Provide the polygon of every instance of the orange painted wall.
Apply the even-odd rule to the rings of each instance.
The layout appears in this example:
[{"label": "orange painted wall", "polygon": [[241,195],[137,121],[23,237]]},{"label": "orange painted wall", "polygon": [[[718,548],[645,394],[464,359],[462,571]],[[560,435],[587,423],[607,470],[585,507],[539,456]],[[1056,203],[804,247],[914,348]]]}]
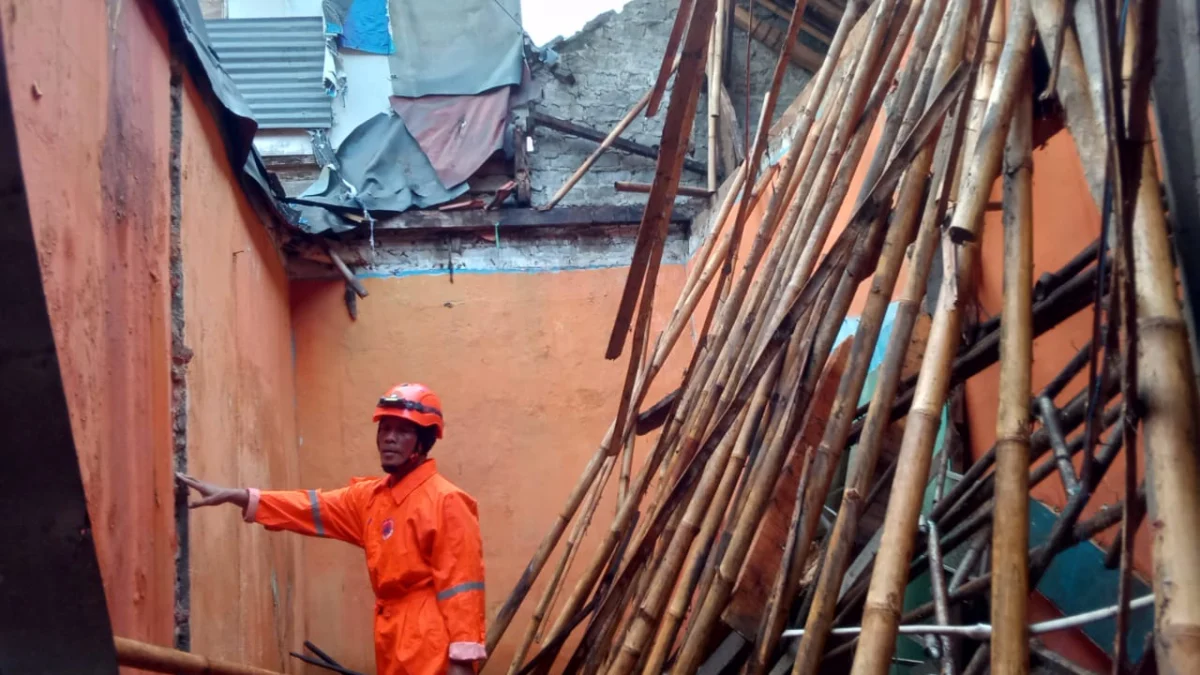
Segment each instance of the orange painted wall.
[{"label": "orange painted wall", "polygon": [[[167,646],[175,639],[175,552],[171,364],[170,180],[171,118],[169,47],[152,1],[98,2],[4,0],[0,9],[22,161],[48,299],[112,623],[116,634]],[[288,289],[282,263],[239,188],[209,113],[191,87],[184,99],[182,182],[186,342],[195,354],[189,368],[189,449],[193,469],[237,481],[285,481],[297,474]],[[293,647],[298,611],[297,545],[242,526],[235,513],[200,514],[192,521],[193,645],[205,653],[277,668]]]},{"label": "orange painted wall", "polygon": [[[301,483],[305,487],[337,487],[353,476],[379,474],[371,413],[375,399],[390,385],[405,380],[423,381],[441,394],[447,418],[447,437],[432,451],[443,473],[479,500],[484,541],[489,613],[499,609],[614,417],[627,361],[606,361],[602,358],[626,272],[625,268],[534,274],[456,274],[452,284],[447,276],[415,276],[366,280],[370,296],[360,301],[358,322],[350,322],[343,300],[343,283],[297,282],[292,285],[293,326],[295,331]],[[330,651],[348,667],[372,673],[371,624],[373,601],[360,551],[334,541],[304,540],[306,590],[304,635]],[[661,271],[653,330],[660,331],[683,284],[683,266],[666,266]],[[488,672],[504,671],[543,585],[538,583],[497,652]],[[686,332],[675,354],[647,398],[652,402],[676,386],[692,344]],[[575,565],[583,568],[614,511],[615,475]],[[636,446],[643,452],[651,444],[643,437]]]},{"label": "orange painted wall", "polygon": [[[188,472],[223,486],[295,484],[300,469],[296,451],[295,394],[287,280],[279,254],[238,184],[211,116],[189,80],[183,100],[181,244],[183,257],[185,342],[194,355],[187,369],[188,407]],[[293,537],[273,536],[261,528],[245,525],[232,508],[193,511],[190,523],[192,649],[206,655],[277,669],[284,667],[303,640],[296,635],[301,612],[300,543]]]},{"label": "orange painted wall", "polygon": [[168,226],[169,69],[164,30],[146,3],[107,3],[65,0],[3,1],[0,9],[20,150],[48,300],[110,612],[115,631],[129,637],[170,645],[173,632],[174,541],[171,457]]}]

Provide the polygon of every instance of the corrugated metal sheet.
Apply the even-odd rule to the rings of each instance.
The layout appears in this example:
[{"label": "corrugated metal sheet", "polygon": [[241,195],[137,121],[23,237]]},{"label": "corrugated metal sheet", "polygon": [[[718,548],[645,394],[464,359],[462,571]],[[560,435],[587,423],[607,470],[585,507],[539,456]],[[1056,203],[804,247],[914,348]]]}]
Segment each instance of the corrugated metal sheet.
[{"label": "corrugated metal sheet", "polygon": [[331,100],[325,91],[322,80],[325,52],[323,19],[319,17],[211,20],[206,22],[213,48],[254,114],[261,129],[305,129],[330,128],[332,123]]}]

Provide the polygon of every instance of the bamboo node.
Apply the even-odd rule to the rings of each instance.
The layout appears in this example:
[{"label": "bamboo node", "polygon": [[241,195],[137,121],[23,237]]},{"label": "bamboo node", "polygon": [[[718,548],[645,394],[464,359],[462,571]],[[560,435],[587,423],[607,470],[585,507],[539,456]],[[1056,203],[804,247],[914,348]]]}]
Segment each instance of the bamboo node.
[{"label": "bamboo node", "polygon": [[901,602],[899,596],[894,593],[888,593],[885,601],[872,601],[868,600],[864,605],[863,616],[863,623],[866,624],[868,615],[879,615],[891,624],[894,625],[898,624],[901,614]]},{"label": "bamboo node", "polygon": [[1137,323],[1140,330],[1152,331],[1175,332],[1185,334],[1186,328],[1185,324],[1182,319],[1174,317],[1158,316],[1151,316],[1138,319]]},{"label": "bamboo node", "polygon": [[1029,444],[1031,435],[1026,425],[1021,430],[1017,431],[997,437],[995,443],[998,449],[1003,446],[1018,444],[1023,445]]}]

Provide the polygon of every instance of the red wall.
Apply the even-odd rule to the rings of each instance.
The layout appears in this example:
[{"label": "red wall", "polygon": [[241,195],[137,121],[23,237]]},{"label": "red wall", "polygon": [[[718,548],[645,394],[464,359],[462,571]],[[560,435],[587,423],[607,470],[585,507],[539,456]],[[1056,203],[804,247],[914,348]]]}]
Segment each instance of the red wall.
[{"label": "red wall", "polygon": [[171,447],[168,222],[169,67],[163,26],[137,2],[117,3],[110,15],[105,3],[50,0],[30,2],[4,1],[0,6],[21,156],[49,304],[113,626],[118,634],[170,645],[173,632],[174,541]]},{"label": "red wall", "polygon": [[[446,438],[432,451],[442,473],[479,500],[487,573],[487,602],[490,615],[503,603],[602,438],[615,413],[627,360],[605,361],[603,356],[626,272],[623,268],[538,274],[456,274],[452,284],[446,275],[366,280],[370,296],[358,302],[358,322],[348,320],[341,283],[296,282],[292,286],[302,487],[343,486],[351,476],[379,474],[371,416],[375,400],[392,384],[416,380],[431,386],[442,398],[447,421]],[[350,668],[372,673],[371,611],[374,603],[360,551],[336,542],[304,540],[306,591],[304,633]],[[487,670],[505,671],[553,565],[531,592]],[[662,268],[654,324],[655,335],[662,328],[683,283],[682,266]],[[654,402],[677,384],[692,344],[686,333],[647,399]],[[573,569],[582,569],[613,515],[616,475]],[[643,452],[651,443],[643,437],[636,446]]]},{"label": "red wall", "polygon": [[[279,253],[243,193],[229,164],[216,127],[194,87],[188,86],[184,97],[182,151],[182,241],[186,342],[194,355],[188,367],[188,472],[225,486],[294,484],[298,475],[295,415],[295,383],[292,363],[288,284]],[[190,522],[192,648],[199,653],[276,668],[283,667],[304,640],[296,631],[301,614],[300,544],[295,538],[270,534],[257,526],[247,526],[232,508],[193,511]]]},{"label": "red wall", "polygon": [[[171,94],[167,37],[153,1],[79,2],[72,0],[0,0],[9,78],[23,166],[48,299],[110,613],[117,635],[169,646],[174,642],[176,537],[174,521],[170,232]],[[294,398],[287,283],[280,258],[238,186],[209,113],[191,87],[183,98],[182,217],[185,342],[195,355],[188,369],[188,447],[191,469],[231,482],[286,482],[296,475]],[[278,668],[294,646],[298,612],[297,545],[242,526],[232,509],[192,517],[192,644],[201,653]]]}]

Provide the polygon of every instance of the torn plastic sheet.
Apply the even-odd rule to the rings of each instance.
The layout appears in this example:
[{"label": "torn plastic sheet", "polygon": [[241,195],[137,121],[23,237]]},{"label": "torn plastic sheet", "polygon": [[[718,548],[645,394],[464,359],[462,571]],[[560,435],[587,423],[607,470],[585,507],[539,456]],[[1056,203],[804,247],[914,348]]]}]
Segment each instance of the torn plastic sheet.
[{"label": "torn plastic sheet", "polygon": [[355,229],[359,225],[338,216],[336,212],[362,214],[367,222],[377,216],[376,212],[399,213],[412,208],[424,209],[446,203],[467,192],[468,186],[463,183],[448,188],[443,185],[429,160],[397,114],[390,112],[376,115],[350,133],[336,152],[336,165],[326,165],[315,183],[294,202],[301,206],[300,227],[313,234],[327,231],[344,232]]},{"label": "torn plastic sheet", "polygon": [[467,181],[495,151],[502,148],[505,128],[508,120],[512,87],[502,87],[495,90],[472,96],[429,96],[417,98],[390,97],[391,106],[404,121],[409,131],[414,136],[444,185],[454,185]]},{"label": "torn plastic sheet", "polygon": [[389,0],[390,19],[396,51],[389,59],[394,95],[411,98],[432,95],[474,95],[503,86],[519,84],[522,77],[524,32],[520,24],[520,0]]}]

